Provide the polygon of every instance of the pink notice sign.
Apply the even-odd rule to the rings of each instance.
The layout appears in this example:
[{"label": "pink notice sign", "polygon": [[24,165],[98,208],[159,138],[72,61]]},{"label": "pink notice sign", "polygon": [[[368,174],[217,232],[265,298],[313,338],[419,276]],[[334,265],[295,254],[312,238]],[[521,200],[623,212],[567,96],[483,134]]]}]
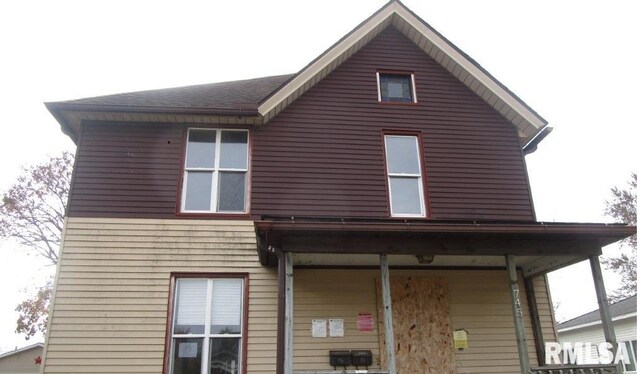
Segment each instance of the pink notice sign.
[{"label": "pink notice sign", "polygon": [[373,317],[371,313],[359,313],[357,319],[357,326],[358,330],[362,332],[373,331]]}]

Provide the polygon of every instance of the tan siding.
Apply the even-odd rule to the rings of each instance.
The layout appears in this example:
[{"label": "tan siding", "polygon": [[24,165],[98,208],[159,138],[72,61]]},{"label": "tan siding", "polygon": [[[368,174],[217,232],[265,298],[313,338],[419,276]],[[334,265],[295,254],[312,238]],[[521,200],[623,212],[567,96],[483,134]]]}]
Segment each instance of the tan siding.
[{"label": "tan siding", "polygon": [[[339,270],[295,269],[294,277],[294,370],[317,369],[332,369],[328,364],[328,351],[338,349],[372,349],[374,356],[374,367],[379,369],[380,357],[377,322],[372,332],[359,332],[355,326],[358,313],[371,312],[377,321],[375,279],[380,276],[378,270]],[[450,314],[452,330],[463,328],[469,331],[470,349],[455,353],[457,373],[519,373],[518,356],[506,272],[497,270],[429,270],[425,271],[405,270],[391,270],[391,276],[442,276],[447,280],[450,298]],[[345,338],[311,338],[311,320],[316,319],[326,319],[342,317],[345,321]],[[531,362],[534,366],[536,358],[530,318],[525,314],[525,324]],[[547,289],[537,280],[535,286],[540,307],[549,310],[549,302],[543,300]],[[544,336],[554,329],[549,324],[550,319],[542,319]],[[528,311],[527,299],[522,296],[523,310]],[[521,295],[525,294],[521,281]]]},{"label": "tan siding", "polygon": [[74,218],[68,218],[48,339],[45,373],[161,373],[163,362],[170,272],[228,272],[249,273],[248,373],[274,373],[275,359],[277,299],[277,274],[275,270],[261,267],[258,261],[253,223],[249,221],[238,221]]},{"label": "tan siding", "polygon": [[534,287],[538,309],[538,313],[542,329],[543,341],[546,342],[557,342],[558,338],[555,326],[555,320],[551,298],[548,287],[546,276],[538,276],[533,279]]}]

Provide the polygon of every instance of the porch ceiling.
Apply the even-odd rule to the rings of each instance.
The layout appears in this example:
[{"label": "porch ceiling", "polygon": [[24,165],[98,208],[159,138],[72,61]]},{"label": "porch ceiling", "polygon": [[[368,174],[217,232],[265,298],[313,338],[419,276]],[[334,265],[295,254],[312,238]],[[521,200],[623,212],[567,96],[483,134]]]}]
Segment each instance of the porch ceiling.
[{"label": "porch ceiling", "polygon": [[[389,255],[388,259],[389,267],[417,269],[441,269],[446,268],[483,269],[492,268],[505,269],[505,260],[504,256],[440,255],[434,256],[433,261],[429,263],[420,263],[415,255]],[[293,260],[294,266],[301,267],[379,267],[380,260],[379,255],[371,254],[346,254],[338,256],[334,254],[306,253],[293,253]],[[522,270],[525,277],[531,277],[582,261],[587,260],[587,256],[515,256],[516,266]]]},{"label": "porch ceiling", "polygon": [[[636,233],[636,227],[620,224],[550,223],[532,222],[464,222],[411,220],[389,221],[306,219],[293,217],[286,220],[274,219],[255,221],[261,264],[272,266],[276,264],[276,251],[293,252],[300,263],[305,261],[318,262],[317,265],[335,265],[330,262],[339,262],[343,265],[362,266],[373,265],[371,258],[378,254],[405,255],[396,261],[411,261],[418,267],[415,255],[436,255],[436,260],[430,266],[504,266],[504,255],[509,254],[518,256],[518,265],[529,275],[534,275],[553,268],[558,268],[601,253],[601,248]],[[331,254],[334,259],[328,260],[326,256],[318,257],[319,254]]]}]

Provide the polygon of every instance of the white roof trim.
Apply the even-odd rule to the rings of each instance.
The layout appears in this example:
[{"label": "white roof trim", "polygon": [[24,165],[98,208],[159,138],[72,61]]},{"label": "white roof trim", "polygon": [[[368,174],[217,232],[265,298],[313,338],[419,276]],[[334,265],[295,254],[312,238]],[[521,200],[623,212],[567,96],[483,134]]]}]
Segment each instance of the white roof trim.
[{"label": "white roof trim", "polygon": [[398,15],[405,21],[421,33],[459,66],[476,79],[501,100],[513,109],[526,120],[538,129],[542,128],[547,124],[533,113],[510,93],[503,88],[498,83],[460,53],[449,43],[418,19],[405,8],[394,2],[396,6]]},{"label": "white roof trim", "polygon": [[392,7],[388,7],[377,14],[367,22],[349,34],[343,41],[334,46],[323,54],[317,60],[297,74],[294,78],[281,88],[258,107],[258,112],[262,115],[266,115],[289,96],[293,94],[299,88],[303,86],[315,76],[319,72],[328,66],[339,56],[346,52],[356,44],[369,33],[386,20],[390,21],[390,17],[393,13]]},{"label": "white roof trim", "polygon": [[[445,66],[454,75],[512,122],[519,131],[525,143],[531,140],[540,130],[546,126],[547,122],[479,67],[423,21],[413,14],[403,5],[398,1],[394,0],[389,2],[385,6],[301,71],[260,105],[257,110],[264,118],[266,122],[319,80],[318,75],[327,74],[338,66],[335,62],[340,60],[344,55],[362,47],[362,41],[382,30],[381,26],[399,22],[408,26],[429,42],[418,46],[433,57],[437,53],[441,58],[436,60],[444,62],[443,57],[450,59]],[[425,49],[430,42],[436,49],[431,53]],[[409,37],[416,43],[415,38]]]},{"label": "white roof trim", "polygon": [[[566,328],[558,329],[558,333],[570,331],[587,327],[600,325],[601,324],[601,320],[596,320],[598,321],[594,321],[574,326]],[[631,313],[615,317],[612,318],[612,321],[616,321],[630,318],[635,317],[637,316],[637,312],[632,312],[634,313]]]},{"label": "white roof trim", "polygon": [[38,343],[31,345],[10,351],[0,354],[0,358],[8,357],[9,356],[23,352],[36,348],[43,348],[45,344],[41,343]]}]

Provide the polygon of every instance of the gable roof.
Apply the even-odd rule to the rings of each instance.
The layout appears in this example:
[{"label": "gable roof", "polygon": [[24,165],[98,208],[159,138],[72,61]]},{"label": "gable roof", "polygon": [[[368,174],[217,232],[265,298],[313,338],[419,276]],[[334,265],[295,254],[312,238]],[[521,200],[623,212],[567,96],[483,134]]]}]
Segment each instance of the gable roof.
[{"label": "gable roof", "polygon": [[397,0],[392,0],[384,6],[296,74],[239,81],[114,95],[46,104],[48,108],[61,124],[66,132],[73,137],[74,128],[79,128],[80,117],[66,115],[70,112],[90,111],[140,113],[202,114],[224,116],[245,116],[258,118],[247,123],[262,124],[266,123],[363,47],[383,30],[391,26],[397,29],[512,123],[517,129],[522,145],[532,150],[548,131],[543,132],[548,123],[512,92],[499,82],[476,62]]},{"label": "gable roof", "polygon": [[[575,328],[583,327],[585,325],[592,325],[599,324],[601,320],[599,310],[595,310],[564,322],[558,325],[558,331],[564,331],[571,330]],[[612,319],[620,319],[619,317],[636,315],[637,311],[637,295],[635,295],[630,297],[609,305],[611,315]]]},{"label": "gable roof", "polygon": [[0,354],[0,359],[14,355],[23,352],[34,349],[41,349],[45,346],[44,345],[43,343],[36,343],[34,344],[10,351]]},{"label": "gable roof", "polygon": [[527,144],[539,134],[548,123],[538,114],[484,69],[480,65],[411,11],[398,0],[392,0],[313,61],[260,104],[258,110],[266,122],[358,51],[383,30],[392,25],[500,113],[518,129],[522,145]]}]

